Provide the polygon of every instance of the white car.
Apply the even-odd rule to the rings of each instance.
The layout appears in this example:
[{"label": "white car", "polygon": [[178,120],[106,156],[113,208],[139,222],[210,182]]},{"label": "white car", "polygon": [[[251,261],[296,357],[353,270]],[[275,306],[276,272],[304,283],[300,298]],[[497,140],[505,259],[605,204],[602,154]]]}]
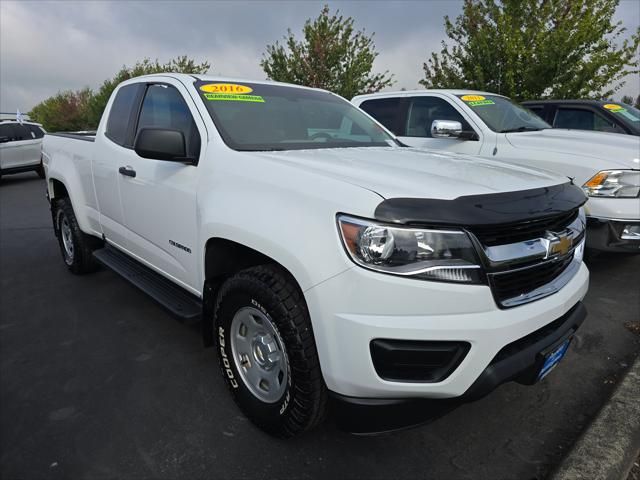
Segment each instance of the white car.
[{"label": "white car", "polygon": [[223,378],[242,411],[266,432],[289,437],[320,423],[331,398],[345,428],[356,432],[390,430],[482,396],[508,380],[534,384],[554,369],[586,315],[582,302],[588,286],[588,271],[583,262],[586,195],[565,177],[484,159],[401,147],[386,129],[342,98],[325,91],[271,82],[231,80],[198,75],[160,74],[127,80],[114,91],[95,135],[48,134],[44,141],[44,161],[53,220],[64,262],[74,274],[92,271],[96,260],[118,272],[181,318],[201,318],[205,344],[215,343]]},{"label": "white car", "polygon": [[640,252],[640,137],[619,134],[560,129],[554,129],[536,115],[503,96],[484,92],[463,90],[419,90],[413,91],[388,92],[354,97],[352,102],[374,117],[397,135],[402,142],[409,146],[471,154],[500,159],[512,163],[549,170],[568,176],[581,186],[590,198],[586,206],[589,229],[587,246],[600,250]]},{"label": "white car", "polygon": [[15,120],[0,120],[0,177],[4,175],[29,171],[34,171],[44,179],[44,173],[42,165],[42,139],[45,133],[41,125],[34,122],[27,121],[19,122]]}]

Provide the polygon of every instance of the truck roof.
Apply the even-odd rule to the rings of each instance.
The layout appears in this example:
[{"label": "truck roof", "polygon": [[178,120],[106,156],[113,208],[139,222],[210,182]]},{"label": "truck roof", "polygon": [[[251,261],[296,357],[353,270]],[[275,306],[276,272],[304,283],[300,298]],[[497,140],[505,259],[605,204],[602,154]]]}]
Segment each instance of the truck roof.
[{"label": "truck roof", "polygon": [[218,76],[202,74],[190,74],[168,72],[164,73],[157,73],[140,76],[127,80],[130,81],[134,81],[138,79],[150,77],[156,77],[161,76],[174,78],[182,81],[186,83],[192,82],[193,80],[232,83],[248,83],[255,84],[280,85],[295,88],[322,91],[328,91],[324,89],[311,87],[283,82],[278,82],[270,80],[259,80],[243,78]]},{"label": "truck roof", "polygon": [[43,125],[39,123],[31,120],[24,120],[21,122],[14,118],[6,118],[4,119],[0,119],[0,123],[20,123],[24,124],[35,125],[41,127]]},{"label": "truck roof", "polygon": [[547,99],[543,100],[528,100],[521,103],[525,105],[538,104],[550,104],[573,105],[579,104],[586,105],[601,105],[613,103],[613,104],[624,103],[610,100],[609,101],[605,100],[583,99]]},{"label": "truck roof", "polygon": [[452,95],[464,95],[468,94],[479,95],[505,96],[495,93],[477,90],[463,89],[416,89],[414,90],[386,91],[375,93],[359,95],[351,100],[360,99],[358,100],[365,99],[383,97],[388,97],[414,95],[422,95],[432,93],[440,93]]}]

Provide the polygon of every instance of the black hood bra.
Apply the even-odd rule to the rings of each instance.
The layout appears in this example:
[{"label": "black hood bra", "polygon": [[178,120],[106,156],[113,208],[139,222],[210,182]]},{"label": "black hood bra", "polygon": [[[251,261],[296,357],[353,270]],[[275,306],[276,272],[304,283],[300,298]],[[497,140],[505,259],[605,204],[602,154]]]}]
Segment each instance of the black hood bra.
[{"label": "black hood bra", "polygon": [[450,200],[411,198],[390,198],[379,204],[375,211],[375,218],[383,222],[399,224],[463,226],[483,226],[528,221],[569,212],[581,206],[588,200],[582,189],[570,182],[564,184],[521,191],[463,196]]}]

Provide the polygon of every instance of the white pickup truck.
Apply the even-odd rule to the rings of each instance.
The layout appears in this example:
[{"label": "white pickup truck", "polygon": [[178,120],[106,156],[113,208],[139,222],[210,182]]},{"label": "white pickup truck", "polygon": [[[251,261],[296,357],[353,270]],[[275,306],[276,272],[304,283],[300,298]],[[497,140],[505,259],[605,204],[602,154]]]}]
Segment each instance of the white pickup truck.
[{"label": "white pickup truck", "polygon": [[201,319],[205,345],[215,343],[222,374],[241,410],[258,425],[274,435],[292,436],[320,423],[331,398],[344,428],[362,432],[391,430],[485,395],[506,380],[534,384],[557,365],[586,314],[582,302],[588,286],[588,271],[583,263],[585,194],[565,177],[449,153],[430,153],[400,146],[391,133],[347,101],[326,91],[269,82],[252,82],[176,74],[161,74],[126,80],[113,93],[95,135],[47,134],[44,143],[44,161],[54,227],[65,263],[74,274],[92,271],[97,261],[120,273],[182,319]]},{"label": "white pickup truck", "polygon": [[355,97],[352,102],[374,117],[394,133],[404,144],[415,147],[464,153],[499,159],[512,163],[544,169],[568,176],[583,188],[590,199],[585,207],[589,230],[586,246],[599,250],[640,252],[640,137],[618,134],[562,129],[554,129],[536,115],[503,96],[484,92],[463,90],[418,90],[414,91],[387,92]]}]

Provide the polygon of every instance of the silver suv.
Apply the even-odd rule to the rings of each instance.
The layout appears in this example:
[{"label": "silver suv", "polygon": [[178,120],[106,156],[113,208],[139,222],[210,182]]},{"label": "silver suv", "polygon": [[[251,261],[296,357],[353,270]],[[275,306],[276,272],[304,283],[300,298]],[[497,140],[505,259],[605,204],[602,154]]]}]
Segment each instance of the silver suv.
[{"label": "silver suv", "polygon": [[41,125],[33,122],[27,121],[19,122],[15,120],[0,120],[0,177],[4,175],[29,171],[35,171],[42,178],[44,178],[44,171],[42,165],[42,142],[45,132]]}]

